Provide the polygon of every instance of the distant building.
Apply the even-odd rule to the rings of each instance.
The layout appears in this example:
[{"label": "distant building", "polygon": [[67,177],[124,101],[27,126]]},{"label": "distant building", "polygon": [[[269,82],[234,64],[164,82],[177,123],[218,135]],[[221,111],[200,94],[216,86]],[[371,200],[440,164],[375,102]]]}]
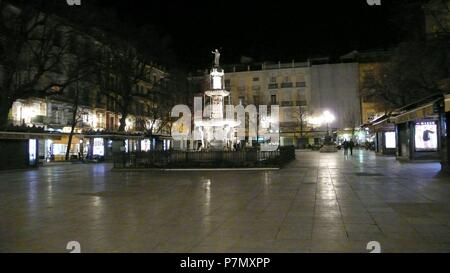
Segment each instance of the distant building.
[{"label": "distant building", "polygon": [[337,131],[341,129],[358,127],[361,123],[361,104],[359,92],[359,69],[357,61],[341,63],[329,63],[328,57],[321,59],[311,59],[306,62],[299,62],[268,64],[264,63],[260,64],[229,66],[226,75],[226,86],[230,90],[233,104],[276,105],[280,105],[280,145],[293,145],[300,147],[316,143],[327,133],[327,124],[318,124],[311,121],[327,110],[335,116],[335,120],[328,125],[330,131]]},{"label": "distant building", "polygon": [[307,133],[306,113],[310,112],[311,92],[311,81],[310,68],[308,62],[293,63],[263,64],[243,66],[229,66],[226,75],[225,85],[227,89],[231,91],[231,100],[233,105],[243,104],[244,105],[252,104],[257,105],[280,105],[280,141],[281,145],[298,145],[298,140]]},{"label": "distant building", "polygon": [[388,106],[382,103],[374,97],[367,94],[366,87],[374,84],[374,83],[380,76],[382,65],[389,61],[390,51],[382,50],[378,51],[352,52],[352,56],[348,56],[358,63],[359,75],[359,87],[361,106],[361,123],[366,124],[384,115],[391,110]]},{"label": "distant building", "polygon": [[336,119],[330,126],[335,129],[355,128],[361,124],[361,113],[359,89],[358,83],[360,79],[358,75],[359,71],[358,63],[354,62],[352,63],[322,64],[318,65],[312,65],[310,69],[311,71],[311,100],[310,111],[312,115],[320,115],[323,111],[328,110],[335,115]]}]

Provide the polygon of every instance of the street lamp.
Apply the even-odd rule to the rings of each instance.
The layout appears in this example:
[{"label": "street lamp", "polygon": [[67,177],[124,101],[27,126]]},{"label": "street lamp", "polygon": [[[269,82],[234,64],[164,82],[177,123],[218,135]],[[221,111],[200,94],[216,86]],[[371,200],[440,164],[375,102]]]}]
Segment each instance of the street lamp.
[{"label": "street lamp", "polygon": [[333,122],[335,120],[335,116],[330,112],[327,110],[325,110],[322,115],[321,118],[321,120],[327,124],[327,136],[329,136],[329,124]]}]

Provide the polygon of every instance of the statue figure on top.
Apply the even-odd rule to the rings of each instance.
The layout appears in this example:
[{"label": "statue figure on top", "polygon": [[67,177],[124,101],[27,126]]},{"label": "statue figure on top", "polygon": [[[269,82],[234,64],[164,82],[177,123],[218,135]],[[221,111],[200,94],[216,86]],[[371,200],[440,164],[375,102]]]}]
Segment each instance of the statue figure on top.
[{"label": "statue figure on top", "polygon": [[216,50],[211,52],[213,55],[214,53],[214,67],[219,67],[220,51],[219,53],[218,49],[214,49]]}]

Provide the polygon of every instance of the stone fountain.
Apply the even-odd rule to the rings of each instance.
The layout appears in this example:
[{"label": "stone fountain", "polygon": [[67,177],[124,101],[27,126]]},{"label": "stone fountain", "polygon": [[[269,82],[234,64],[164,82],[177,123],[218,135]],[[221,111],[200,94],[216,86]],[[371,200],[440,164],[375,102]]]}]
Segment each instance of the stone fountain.
[{"label": "stone fountain", "polygon": [[236,135],[236,127],[240,125],[240,121],[235,120],[233,117],[224,117],[225,110],[226,108],[225,101],[228,97],[228,105],[230,105],[230,92],[225,89],[224,78],[224,70],[219,65],[220,52],[217,49],[212,52],[214,55],[214,65],[210,71],[209,78],[210,88],[204,92],[204,97],[205,111],[203,115],[203,119],[194,121],[195,130],[198,130],[201,137],[201,149],[212,150],[231,150],[237,140]]}]

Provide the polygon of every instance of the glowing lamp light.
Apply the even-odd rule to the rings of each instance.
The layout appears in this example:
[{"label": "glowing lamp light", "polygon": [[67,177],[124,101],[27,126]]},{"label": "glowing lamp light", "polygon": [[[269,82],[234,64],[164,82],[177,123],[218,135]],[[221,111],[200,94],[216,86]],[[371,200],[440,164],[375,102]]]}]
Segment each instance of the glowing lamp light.
[{"label": "glowing lamp light", "polygon": [[31,107],[24,107],[23,110],[22,114],[24,118],[28,118],[29,119],[33,118],[37,115],[36,111],[33,107],[29,106]]},{"label": "glowing lamp light", "polygon": [[308,119],[308,123],[311,123],[309,124],[320,126],[322,123],[323,122],[321,117],[309,117]]},{"label": "glowing lamp light", "polygon": [[335,116],[327,110],[323,112],[322,117],[323,121],[326,123],[330,123],[334,121],[335,120]]}]

